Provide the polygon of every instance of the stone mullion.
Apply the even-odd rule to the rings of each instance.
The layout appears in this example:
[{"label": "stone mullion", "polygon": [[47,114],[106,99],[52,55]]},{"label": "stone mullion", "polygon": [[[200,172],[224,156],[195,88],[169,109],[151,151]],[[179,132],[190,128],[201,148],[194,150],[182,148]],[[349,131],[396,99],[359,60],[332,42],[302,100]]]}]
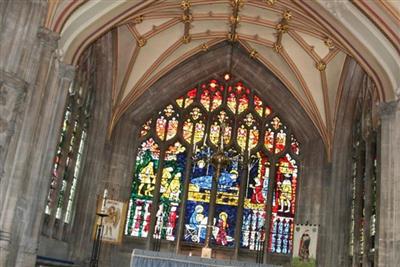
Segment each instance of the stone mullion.
[{"label": "stone mullion", "polygon": [[[192,170],[192,161],[193,153],[196,153],[196,151],[193,151],[192,147],[191,147],[188,152],[187,157],[185,168],[185,179],[183,187],[183,195],[181,199],[182,199],[179,211],[178,230],[178,235],[177,233],[175,251],[178,254],[180,250],[182,242],[182,236],[183,238],[185,219],[186,203],[188,196],[189,192],[190,174]],[[194,142],[193,139],[194,139],[194,135],[192,135],[192,142]]]},{"label": "stone mullion", "polygon": [[[272,215],[273,195],[274,195],[276,176],[276,172],[278,161],[274,158],[273,157],[270,161],[270,175],[268,185],[268,192],[266,204],[266,214],[265,225],[264,229],[265,233],[264,243],[263,252],[264,256],[263,257],[263,263],[265,263],[266,264],[271,257],[268,250],[268,246],[270,237],[270,230]],[[274,145],[273,150],[274,151],[275,150],[275,146]]]},{"label": "stone mullion", "polygon": [[190,148],[187,155],[187,159],[185,167],[185,176],[182,200],[181,203],[179,212],[178,231],[176,242],[175,252],[178,254],[180,251],[183,236],[184,232],[185,214],[189,188],[192,165],[192,160],[193,153],[195,153],[192,148]]},{"label": "stone mullion", "polygon": [[[74,199],[71,213],[70,222],[68,223],[65,236],[70,236],[71,233],[73,229],[73,225],[74,221],[73,219],[74,217],[74,213],[76,209],[76,202],[74,206]],[[81,161],[80,172],[79,176],[81,176],[83,176],[83,165],[85,161],[86,163],[87,150],[88,149],[84,148],[81,157]],[[78,178],[76,186],[75,197],[74,195],[75,200],[75,202],[78,197],[78,191],[79,191],[81,187],[79,182],[80,182],[81,178],[80,180],[78,176]],[[86,144],[87,142],[88,137],[86,134]],[[83,129],[82,127],[82,131],[83,133]],[[72,183],[71,181],[71,185],[72,187]],[[65,210],[65,214],[66,216],[66,212]],[[97,210],[97,205],[96,208]]]},{"label": "stone mullion", "polygon": [[160,197],[160,193],[162,174],[165,157],[166,152],[166,148],[164,147],[161,152],[160,154],[160,158],[156,177],[156,182],[153,197],[151,211],[151,215],[150,226],[146,243],[146,250],[150,250],[153,243],[153,236],[155,228],[155,225],[157,217],[156,215],[158,210],[158,205]]},{"label": "stone mullion", "polygon": [[82,108],[80,108],[78,114],[79,112],[78,119],[79,119],[78,124],[77,131],[75,135],[75,143],[73,144],[72,151],[74,154],[73,158],[71,158],[69,170],[67,173],[68,176],[66,180],[67,182],[67,186],[64,193],[63,198],[63,204],[61,217],[60,221],[60,225],[56,231],[56,238],[58,239],[62,239],[63,232],[64,230],[66,211],[68,205],[70,193],[71,193],[71,189],[74,177],[75,169],[78,153],[79,147],[82,140],[81,139],[83,128],[81,124],[82,124],[82,120],[84,117],[84,112]]},{"label": "stone mullion", "polygon": [[364,218],[364,229],[363,227],[364,235],[364,245],[363,243],[364,252],[362,262],[363,266],[369,266],[370,239],[370,231],[372,207],[372,185],[373,165],[373,161],[374,161],[372,153],[373,148],[372,147],[372,140],[370,135],[366,141],[365,152],[365,170],[364,191],[365,196],[364,211],[365,209]]},{"label": "stone mullion", "polygon": [[[242,225],[243,221],[244,203],[245,201],[245,191],[247,190],[246,186],[245,186],[248,179],[249,169],[248,163],[249,161],[249,156],[247,156],[251,153],[245,153],[244,157],[243,166],[242,165],[243,170],[241,174],[240,181],[240,185],[237,210],[237,214],[235,232],[235,245],[234,258],[237,259],[238,257],[239,252],[240,248],[241,230]],[[247,149],[245,151],[247,152],[249,149],[249,142],[250,141],[246,142]],[[247,139],[245,140],[249,140],[249,128],[247,134]]]},{"label": "stone mullion", "polygon": [[360,254],[361,252],[360,241],[361,232],[360,221],[362,217],[362,206],[361,208],[363,186],[362,179],[363,173],[362,169],[364,168],[362,159],[363,153],[362,148],[362,142],[360,142],[357,148],[356,153],[356,175],[355,192],[354,215],[354,234],[353,232],[354,237],[353,246],[354,246],[353,255],[352,266],[357,267],[360,265]]},{"label": "stone mullion", "polygon": [[48,234],[50,237],[53,235],[55,222],[56,222],[56,217],[58,201],[60,192],[62,188],[62,184],[64,179],[66,164],[69,152],[70,143],[72,138],[74,134],[74,128],[75,120],[77,117],[76,107],[77,103],[73,103],[71,109],[71,113],[70,124],[67,130],[64,143],[61,149],[60,163],[58,167],[59,172],[58,175],[58,181],[55,190],[54,196],[53,196],[50,214],[50,218],[47,226],[48,230]]}]

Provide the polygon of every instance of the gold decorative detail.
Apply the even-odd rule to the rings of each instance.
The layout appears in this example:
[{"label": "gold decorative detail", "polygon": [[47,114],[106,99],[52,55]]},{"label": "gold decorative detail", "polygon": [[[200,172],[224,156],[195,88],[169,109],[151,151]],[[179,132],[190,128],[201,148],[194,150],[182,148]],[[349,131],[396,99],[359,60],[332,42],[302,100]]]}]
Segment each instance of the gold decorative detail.
[{"label": "gold decorative detail", "polygon": [[181,18],[181,19],[184,23],[188,23],[192,21],[193,20],[193,16],[190,14],[186,15],[188,14],[183,14]]},{"label": "gold decorative detail", "polygon": [[230,18],[230,23],[233,24],[238,24],[240,20],[240,18],[241,17],[237,16],[236,17],[232,15]]},{"label": "gold decorative detail", "polygon": [[280,53],[282,49],[282,45],[279,43],[274,43],[273,46],[273,50],[274,48],[275,52]]},{"label": "gold decorative detail", "polygon": [[326,68],[326,63],[322,61],[321,61],[317,63],[316,64],[316,68],[320,71],[324,71]]},{"label": "gold decorative detail", "polygon": [[283,17],[283,18],[287,20],[287,21],[291,20],[292,15],[291,12],[292,11],[287,10],[285,12],[284,10]]},{"label": "gold decorative detail", "polygon": [[184,35],[182,39],[183,43],[186,44],[190,43],[191,39],[191,35],[189,33],[188,35]]},{"label": "gold decorative detail", "polygon": [[236,42],[238,39],[238,34],[236,33],[234,34],[228,33],[228,40],[232,42]]},{"label": "gold decorative detail", "polygon": [[268,4],[270,6],[274,5],[277,1],[278,0],[264,0],[264,2]]},{"label": "gold decorative detail", "polygon": [[289,29],[289,25],[287,24],[278,23],[275,27],[278,32],[287,33]]},{"label": "gold decorative detail", "polygon": [[190,8],[191,6],[191,4],[189,0],[182,0],[181,3],[181,8],[184,10],[186,10]]},{"label": "gold decorative detail", "polygon": [[231,0],[231,4],[233,8],[234,7],[242,8],[244,4],[244,1],[242,0]]},{"label": "gold decorative detail", "polygon": [[141,47],[145,46],[145,45],[147,41],[145,38],[141,37],[140,37],[137,42],[138,46]]},{"label": "gold decorative detail", "polygon": [[250,57],[254,59],[257,58],[258,54],[258,52],[254,49],[252,49],[250,53]]},{"label": "gold decorative detail", "polygon": [[333,40],[328,37],[326,37],[324,41],[325,45],[331,50],[335,48],[335,46],[333,42]]},{"label": "gold decorative detail", "polygon": [[206,43],[203,43],[201,46],[201,50],[204,52],[208,51],[209,47]]},{"label": "gold decorative detail", "polygon": [[135,24],[139,24],[143,22],[144,18],[144,16],[142,15],[139,16],[134,18],[133,20]]}]

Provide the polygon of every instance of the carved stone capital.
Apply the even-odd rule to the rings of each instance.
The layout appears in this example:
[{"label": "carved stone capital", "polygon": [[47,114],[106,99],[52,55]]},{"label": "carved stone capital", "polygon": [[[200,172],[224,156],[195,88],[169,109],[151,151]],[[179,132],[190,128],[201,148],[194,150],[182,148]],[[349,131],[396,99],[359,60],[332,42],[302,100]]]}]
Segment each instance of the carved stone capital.
[{"label": "carved stone capital", "polygon": [[57,49],[58,45],[58,40],[60,39],[60,35],[59,34],[48,29],[43,27],[40,27],[38,31],[37,35],[40,41],[46,46],[52,49],[53,50]]},{"label": "carved stone capital", "polygon": [[395,114],[396,110],[400,109],[399,100],[395,100],[397,101],[386,102],[379,104],[378,108],[380,117],[387,117],[392,115]]},{"label": "carved stone capital", "polygon": [[72,65],[68,64],[65,63],[60,61],[58,64],[59,64],[59,77],[63,78],[64,79],[71,81],[73,81],[73,80],[75,76],[76,71],[76,67]]}]

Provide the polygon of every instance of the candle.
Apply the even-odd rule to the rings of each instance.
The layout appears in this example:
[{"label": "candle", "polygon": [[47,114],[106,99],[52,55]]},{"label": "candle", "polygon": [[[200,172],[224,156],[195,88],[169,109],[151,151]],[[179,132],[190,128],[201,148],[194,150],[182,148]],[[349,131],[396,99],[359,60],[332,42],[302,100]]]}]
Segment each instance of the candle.
[{"label": "candle", "polygon": [[108,190],[106,189],[104,189],[102,203],[101,211],[104,212],[105,212],[106,201],[108,197]]},{"label": "candle", "polygon": [[108,191],[109,190],[105,189],[104,188],[103,199],[107,199],[108,197]]}]

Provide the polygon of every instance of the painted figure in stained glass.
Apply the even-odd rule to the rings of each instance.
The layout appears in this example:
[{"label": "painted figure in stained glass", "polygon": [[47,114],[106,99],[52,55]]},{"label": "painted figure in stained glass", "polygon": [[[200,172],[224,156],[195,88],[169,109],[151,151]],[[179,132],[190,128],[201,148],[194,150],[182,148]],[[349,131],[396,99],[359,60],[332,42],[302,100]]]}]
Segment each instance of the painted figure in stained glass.
[{"label": "painted figure in stained glass", "polygon": [[155,176],[154,167],[154,162],[150,161],[140,172],[138,176],[140,181],[138,193],[139,196],[152,196],[154,188],[156,175]]},{"label": "painted figure in stained glass", "polygon": [[134,174],[134,179],[132,187],[131,199],[129,205],[127,225],[126,224],[125,234],[141,237],[147,237],[149,228],[150,226],[152,198],[154,192],[156,176],[159,162],[160,151],[157,144],[151,138],[143,142],[138,152],[136,162],[136,166]]},{"label": "painted figure in stained glass", "polygon": [[162,171],[160,191],[161,194],[159,207],[156,216],[157,218],[155,228],[154,238],[171,240],[171,241],[175,240],[176,221],[179,216],[178,211],[180,205],[181,191],[182,193],[183,176],[186,163],[186,150],[184,146],[178,142],[170,146],[166,152],[164,163],[164,167]]},{"label": "painted figure in stained glass", "polygon": [[246,192],[243,220],[241,242],[241,247],[250,249],[251,250],[261,250],[265,235],[265,228],[264,228],[266,216],[266,201],[268,192],[269,172],[269,163],[267,157],[260,152],[256,155],[252,156],[248,165],[249,171],[249,181]]},{"label": "painted figure in stained glass", "polygon": [[185,232],[184,240],[189,241],[195,243],[203,243],[205,239],[206,235],[207,223],[208,217],[203,214],[208,213],[208,203],[196,204],[198,203],[191,201],[187,201]]},{"label": "painted figure in stained glass", "polygon": [[281,212],[286,212],[284,213],[290,212],[291,203],[292,195],[292,184],[290,180],[290,176],[288,175],[284,175],[285,179],[281,182],[278,182],[278,186],[279,196],[278,200],[279,206],[280,207],[278,211]]},{"label": "painted figure in stained glass", "polygon": [[276,178],[276,183],[273,201],[270,237],[269,250],[272,252],[286,254],[291,253],[293,246],[293,229],[294,223],[293,223],[295,212],[295,203],[296,195],[295,195],[297,184],[297,165],[295,160],[287,153],[285,156],[279,159],[278,168],[275,176]]},{"label": "painted figure in stained glass", "polygon": [[218,231],[216,235],[216,244],[225,246],[226,245],[228,244],[227,233],[226,231],[229,226],[227,220],[228,222],[228,214],[225,212],[220,212],[218,216],[218,220],[216,228],[218,229]]}]

